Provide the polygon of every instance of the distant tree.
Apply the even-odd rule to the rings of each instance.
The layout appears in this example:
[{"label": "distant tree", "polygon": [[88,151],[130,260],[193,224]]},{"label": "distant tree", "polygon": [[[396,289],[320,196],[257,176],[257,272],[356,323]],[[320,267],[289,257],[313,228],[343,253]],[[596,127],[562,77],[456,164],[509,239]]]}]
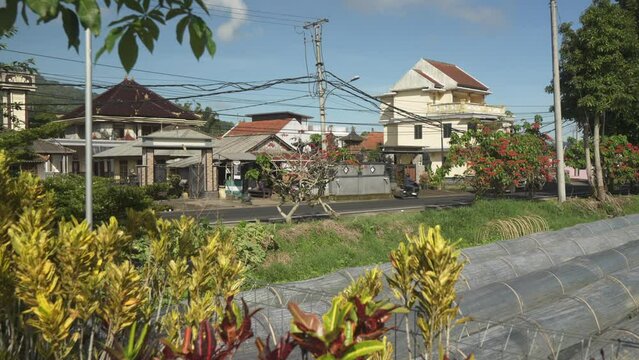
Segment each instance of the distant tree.
[{"label": "distant tree", "polygon": [[193,10],[202,9],[208,16],[208,8],[203,0],[159,0],[155,1],[145,0],[79,0],[73,1],[51,0],[6,0],[4,7],[0,8],[0,35],[8,33],[15,26],[19,12],[25,24],[29,24],[29,19],[33,14],[39,23],[46,23],[59,19],[68,39],[68,47],[79,51],[81,29],[90,29],[94,36],[98,36],[103,29],[101,12],[115,7],[119,17],[107,25],[108,34],[103,45],[96,54],[96,59],[106,51],[111,52],[117,43],[119,58],[124,69],[129,73],[137,61],[139,47],[138,40],[152,53],[159,37],[160,31],[159,25],[165,25],[167,21],[176,20],[177,41],[181,44],[184,39],[184,33],[188,27],[190,48],[198,60],[206,50],[212,57],[216,49],[211,30],[203,18],[195,14]]},{"label": "distant tree", "polygon": [[575,119],[588,133],[592,122],[596,198],[601,200],[605,199],[605,189],[600,150],[602,118],[609,114],[617,114],[617,118],[630,112],[635,106],[639,97],[639,39],[636,20],[629,11],[608,0],[594,0],[592,4],[580,17],[581,27],[574,31],[569,23],[562,25],[563,42],[561,51],[562,59],[560,68],[561,74],[562,108],[568,118]]},{"label": "distant tree", "polygon": [[[306,152],[302,150],[291,154],[282,154],[276,157],[267,155],[259,155],[257,161],[259,168],[252,170],[246,175],[250,178],[257,179],[261,177],[267,179],[268,183],[273,184],[273,191],[280,198],[280,202],[277,206],[277,210],[287,223],[292,223],[292,218],[301,204],[305,202],[311,205],[320,205],[326,213],[334,217],[338,215],[329,204],[324,202],[325,190],[329,183],[334,180],[337,174],[337,167],[339,156],[338,152],[325,151],[315,148],[314,150]],[[294,206],[287,212],[283,210],[283,205],[290,201]]]},{"label": "distant tree", "polygon": [[199,129],[213,136],[221,136],[233,127],[234,123],[227,121],[220,120],[218,113],[208,106],[204,107],[199,103],[186,102],[178,105],[189,111],[191,111],[200,116],[200,120],[207,122]]},{"label": "distant tree", "polygon": [[63,84],[46,78],[37,72],[35,73],[37,89],[36,91],[27,93],[27,106],[29,118],[29,127],[36,127],[44,124],[56,119],[60,115],[68,113],[84,102],[84,90],[76,87]]}]

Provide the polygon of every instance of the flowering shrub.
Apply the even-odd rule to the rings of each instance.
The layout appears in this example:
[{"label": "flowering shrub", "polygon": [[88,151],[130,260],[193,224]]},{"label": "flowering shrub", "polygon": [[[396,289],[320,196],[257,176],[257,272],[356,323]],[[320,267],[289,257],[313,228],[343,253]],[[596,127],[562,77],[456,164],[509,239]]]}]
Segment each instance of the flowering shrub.
[{"label": "flowering shrub", "polygon": [[631,144],[624,135],[614,135],[616,136],[605,137],[600,146],[602,157],[602,163],[604,178],[609,187],[626,184],[633,184],[639,182],[639,146]]},{"label": "flowering shrub", "polygon": [[[631,184],[635,184],[639,182],[639,146],[630,143],[625,135],[615,135],[602,138],[600,146],[604,179],[609,189],[616,186]],[[566,164],[579,169],[585,168],[585,154],[583,142],[570,137],[566,151]]]},{"label": "flowering shrub", "polygon": [[[603,169],[604,180],[609,188],[622,185],[635,184],[639,182],[639,146],[630,143],[624,134],[604,137],[601,141],[600,149],[601,151],[601,165]],[[582,169],[586,167],[585,154],[583,141],[569,138],[566,150],[566,164],[578,169]]]},{"label": "flowering shrub", "polygon": [[479,131],[470,131],[461,135],[453,134],[451,140],[451,148],[449,158],[452,165],[461,166],[466,166],[466,181],[480,194],[493,188],[499,195],[512,186],[518,186],[525,185],[531,193],[537,188],[554,178],[556,159],[549,136],[540,132],[541,123],[537,121],[532,124],[526,123],[522,126],[516,126],[511,133],[484,127]]}]

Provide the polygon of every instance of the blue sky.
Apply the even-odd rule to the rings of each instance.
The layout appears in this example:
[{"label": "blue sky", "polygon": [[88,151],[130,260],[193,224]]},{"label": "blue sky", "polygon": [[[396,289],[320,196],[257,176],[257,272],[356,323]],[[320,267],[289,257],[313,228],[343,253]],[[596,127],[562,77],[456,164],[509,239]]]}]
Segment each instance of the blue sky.
[{"label": "blue sky", "polygon": [[[141,50],[136,69],[193,77],[201,80],[134,71],[129,75],[142,84],[205,84],[211,80],[250,81],[299,76],[314,72],[314,57],[310,42],[310,34],[302,29],[304,21],[326,17],[330,22],[324,26],[323,47],[326,69],[346,79],[356,75],[361,77],[354,85],[371,94],[385,93],[420,57],[455,63],[489,86],[494,94],[488,97],[488,103],[505,105],[520,118],[532,118],[535,113],[543,115],[546,123],[552,122],[552,114],[546,112],[553,99],[543,91],[551,79],[551,51],[548,1],[512,0],[326,0],[322,1],[294,0],[205,0],[215,10],[207,20],[214,31],[218,49],[214,58],[206,57],[196,60],[188,47],[176,44],[173,22],[164,29],[153,55]],[[272,90],[197,99],[203,104],[227,114],[240,114],[284,110],[299,112],[318,117],[317,98],[307,97],[271,105],[229,110],[238,107],[308,95],[308,87],[304,85],[288,85]],[[18,34],[8,42],[8,49],[83,61],[83,55],[66,49],[66,39],[59,22],[37,26],[33,20],[31,27],[18,23]],[[83,64],[0,51],[0,61],[34,58],[40,71],[58,81],[78,83],[83,81]],[[368,111],[332,94],[328,100],[328,122],[354,123],[361,130],[368,130],[378,122],[378,114]],[[559,0],[560,21],[577,22],[579,16],[589,4],[590,0]],[[96,67],[94,75],[97,84],[107,85],[119,82],[125,75],[124,70]],[[158,92],[168,97],[195,94],[199,92],[180,88],[156,88]],[[102,56],[98,63],[118,65],[119,61],[115,53]],[[114,19],[114,10],[105,10],[104,17]],[[235,121],[241,117],[223,115],[224,119]],[[102,37],[94,41],[94,49],[101,45]]]}]

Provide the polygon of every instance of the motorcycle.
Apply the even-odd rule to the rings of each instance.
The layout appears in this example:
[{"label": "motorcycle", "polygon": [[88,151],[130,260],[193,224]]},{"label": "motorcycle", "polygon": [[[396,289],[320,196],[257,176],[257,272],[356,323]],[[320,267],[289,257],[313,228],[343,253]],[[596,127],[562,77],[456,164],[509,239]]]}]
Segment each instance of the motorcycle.
[{"label": "motorcycle", "polygon": [[396,197],[401,199],[412,198],[418,198],[419,193],[418,192],[418,188],[414,188],[408,189],[406,187],[402,187],[397,189],[398,190],[395,195]]}]

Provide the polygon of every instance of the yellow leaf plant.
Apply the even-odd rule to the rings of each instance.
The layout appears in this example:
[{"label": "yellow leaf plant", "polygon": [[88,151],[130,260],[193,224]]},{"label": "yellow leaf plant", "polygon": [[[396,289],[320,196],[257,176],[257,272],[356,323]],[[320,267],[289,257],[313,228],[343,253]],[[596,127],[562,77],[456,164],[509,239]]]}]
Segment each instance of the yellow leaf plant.
[{"label": "yellow leaf plant", "polygon": [[[456,298],[455,285],[461,274],[464,264],[459,258],[460,253],[456,248],[456,244],[449,242],[442,236],[440,226],[427,229],[422,225],[417,236],[407,236],[407,243],[402,243],[390,253],[391,264],[394,270],[387,280],[396,297],[402,301],[405,306],[412,309],[417,317],[417,325],[421,333],[425,349],[422,355],[425,359],[431,359],[437,349],[441,359],[448,355],[448,334],[452,327],[466,320],[462,318],[458,320],[459,310],[455,302]],[[410,359],[415,355],[410,353],[410,336],[407,336],[409,355]],[[411,334],[407,318],[405,322],[407,334]]]}]

